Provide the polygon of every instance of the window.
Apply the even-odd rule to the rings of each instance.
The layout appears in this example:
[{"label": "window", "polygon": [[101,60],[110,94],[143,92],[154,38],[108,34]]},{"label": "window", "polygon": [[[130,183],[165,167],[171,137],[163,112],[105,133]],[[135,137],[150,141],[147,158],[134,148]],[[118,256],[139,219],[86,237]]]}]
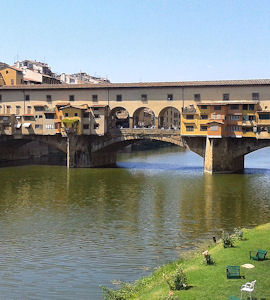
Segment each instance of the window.
[{"label": "window", "polygon": [[54,119],[54,114],[45,114],[45,119]]},{"label": "window", "polygon": [[167,100],[170,101],[174,100],[173,99],[173,94],[168,94],[167,96]]},{"label": "window", "polygon": [[190,120],[194,119],[194,115],[186,115],[186,119]]},{"label": "window", "polygon": [[269,120],[270,118],[270,114],[268,113],[259,113],[259,119],[262,120]]},{"label": "window", "polygon": [[2,100],[2,95],[0,95],[0,103]]},{"label": "window", "polygon": [[30,95],[25,95],[25,101],[30,101]]},{"label": "window", "polygon": [[35,111],[44,111],[44,107],[42,106],[36,106],[34,107]]},{"label": "window", "polygon": [[14,85],[14,79],[11,79],[11,85]]},{"label": "window", "polygon": [[186,131],[194,131],[194,127],[189,125],[186,125]]},{"label": "window", "polygon": [[147,94],[142,94],[141,97],[141,101],[146,102],[147,102]]},{"label": "window", "polygon": [[215,113],[211,114],[211,119],[221,119],[221,114],[218,114]]},{"label": "window", "polygon": [[27,106],[27,114],[31,114],[31,111],[32,107],[31,106]]},{"label": "window", "polygon": [[83,118],[89,118],[89,112],[84,112],[83,114]]},{"label": "window", "polygon": [[33,120],[33,117],[31,116],[24,116],[24,120]]},{"label": "window", "polygon": [[238,110],[239,108],[239,104],[231,104],[230,107],[231,110]]},{"label": "window", "polygon": [[69,101],[74,101],[75,100],[75,96],[73,95],[69,95]]},{"label": "window", "polygon": [[231,131],[241,131],[241,127],[239,126],[231,126],[230,129],[231,127]]},{"label": "window", "polygon": [[200,126],[200,131],[207,131],[207,126],[203,125]]},{"label": "window", "polygon": [[68,117],[68,113],[65,113],[64,116],[67,117]]},{"label": "window", "polygon": [[258,92],[254,92],[253,94],[252,92],[252,100],[259,100],[259,93]]},{"label": "window", "polygon": [[194,101],[200,101],[201,99],[201,98],[200,94],[194,94]]},{"label": "window", "polygon": [[200,119],[204,120],[208,119],[208,115],[202,115],[201,114]]},{"label": "window", "polygon": [[118,94],[120,95],[116,95],[116,101],[120,102],[121,100],[122,102],[122,95]]},{"label": "window", "polygon": [[74,113],[74,116],[78,116],[78,113]]},{"label": "window", "polygon": [[229,118],[231,120],[240,120],[240,116],[238,115],[230,115]]},{"label": "window", "polygon": [[99,128],[99,124],[94,124],[94,129],[98,129]]},{"label": "window", "polygon": [[255,109],[255,105],[253,104],[249,104],[249,110],[254,110]]},{"label": "window", "polygon": [[224,101],[228,101],[229,99],[229,95],[230,94],[227,93],[223,94],[223,99]]},{"label": "window", "polygon": [[98,107],[94,107],[94,111],[98,111],[100,109]]},{"label": "window", "polygon": [[243,110],[248,110],[248,104],[243,104]]},{"label": "window", "polygon": [[16,106],[16,114],[19,115],[20,113],[21,106]]},{"label": "window", "polygon": [[96,95],[92,95],[92,101],[94,102],[98,102],[98,95],[94,94]]},{"label": "window", "polygon": [[35,129],[42,129],[44,127],[40,124],[35,124]]},{"label": "window", "polygon": [[47,129],[51,129],[49,130],[54,129],[55,129],[55,124],[46,124],[45,127]]},{"label": "window", "polygon": [[6,70],[6,74],[10,73],[8,72],[10,71]]},{"label": "window", "polygon": [[52,96],[51,95],[47,95],[46,98],[47,102],[50,103],[52,102]]},{"label": "window", "polygon": [[83,127],[83,129],[89,129],[89,124],[84,124]]},{"label": "window", "polygon": [[215,105],[214,108],[214,110],[221,110],[221,106],[219,105]]},{"label": "window", "polygon": [[249,115],[248,118],[249,121],[256,121],[256,116],[254,115]]},{"label": "window", "polygon": [[211,125],[210,127],[210,131],[218,131],[219,127],[218,125]]},{"label": "window", "polygon": [[94,118],[100,118],[100,115],[98,114],[94,114]]},{"label": "window", "polygon": [[11,110],[11,106],[7,106],[6,109],[7,107],[7,114],[9,114]]},{"label": "window", "polygon": [[201,109],[207,109],[209,107],[206,105],[201,105]]},{"label": "window", "polygon": [[246,127],[242,128],[243,133],[249,132],[253,132],[253,127]]}]

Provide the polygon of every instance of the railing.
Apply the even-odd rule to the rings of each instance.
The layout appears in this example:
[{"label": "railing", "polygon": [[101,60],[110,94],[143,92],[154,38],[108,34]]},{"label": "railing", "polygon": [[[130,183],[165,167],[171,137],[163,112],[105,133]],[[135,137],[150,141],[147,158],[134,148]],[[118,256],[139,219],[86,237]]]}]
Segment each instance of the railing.
[{"label": "railing", "polygon": [[165,129],[147,128],[125,128],[121,129],[115,128],[109,130],[109,133],[117,135],[117,134],[126,135],[131,135],[129,134],[136,135],[180,135],[180,129]]}]

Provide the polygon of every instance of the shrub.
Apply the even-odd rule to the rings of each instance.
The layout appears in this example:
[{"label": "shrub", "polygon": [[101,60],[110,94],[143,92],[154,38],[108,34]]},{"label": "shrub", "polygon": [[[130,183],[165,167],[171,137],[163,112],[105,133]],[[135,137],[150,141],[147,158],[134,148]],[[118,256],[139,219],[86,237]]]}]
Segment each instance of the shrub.
[{"label": "shrub", "polygon": [[132,285],[130,284],[123,284],[121,288],[117,290],[110,289],[106,287],[103,286],[101,287],[103,291],[104,299],[107,300],[125,300],[130,298],[133,294]]},{"label": "shrub", "polygon": [[179,267],[173,276],[169,279],[165,279],[171,291],[176,290],[183,290],[187,288],[187,278],[181,267]]},{"label": "shrub", "polygon": [[226,232],[223,231],[222,234],[222,239],[224,248],[234,247],[234,241],[233,237]]},{"label": "shrub", "polygon": [[208,265],[212,265],[215,264],[214,259],[213,261],[213,257],[212,259],[211,256],[208,251],[208,250],[205,251],[201,254],[204,256],[206,264]]},{"label": "shrub", "polygon": [[243,240],[243,236],[244,234],[242,230],[240,229],[242,228],[234,228],[234,233],[235,237],[239,240]]}]

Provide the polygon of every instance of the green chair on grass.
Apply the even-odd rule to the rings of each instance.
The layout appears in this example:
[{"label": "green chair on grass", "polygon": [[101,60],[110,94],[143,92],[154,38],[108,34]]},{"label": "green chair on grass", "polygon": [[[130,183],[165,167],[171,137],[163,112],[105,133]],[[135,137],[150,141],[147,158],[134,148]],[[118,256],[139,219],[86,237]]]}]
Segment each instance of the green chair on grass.
[{"label": "green chair on grass", "polygon": [[240,273],[240,266],[226,266],[226,271],[227,279],[237,279],[244,278],[244,276],[241,276]]},{"label": "green chair on grass", "polygon": [[266,259],[267,250],[266,252],[266,250],[262,250],[261,249],[257,250],[257,252],[255,255],[255,251],[251,251],[249,252],[250,254],[250,259],[256,260],[258,261],[262,261]]}]

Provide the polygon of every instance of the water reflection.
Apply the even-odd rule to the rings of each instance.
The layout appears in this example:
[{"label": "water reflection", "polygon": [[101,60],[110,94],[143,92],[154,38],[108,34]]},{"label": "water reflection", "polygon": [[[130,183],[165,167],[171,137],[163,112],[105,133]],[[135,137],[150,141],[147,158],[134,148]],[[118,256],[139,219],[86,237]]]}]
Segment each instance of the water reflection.
[{"label": "water reflection", "polygon": [[[118,169],[72,169],[68,171],[64,167],[50,166],[17,167],[0,169],[1,190],[0,197],[0,212],[1,262],[0,272],[1,280],[0,291],[3,298],[13,298],[20,297],[38,299],[50,298],[57,299],[102,299],[99,285],[110,285],[112,280],[134,280],[150,271],[155,267],[177,257],[187,250],[192,249],[201,241],[219,233],[222,229],[231,230],[237,226],[251,226],[270,221],[269,183],[270,171],[260,169],[256,172],[256,158],[248,161],[248,168],[245,174],[211,176],[203,173],[201,158],[189,152],[179,152],[175,149],[169,148],[160,151],[121,155]],[[266,149],[261,155],[269,156]]]}]

